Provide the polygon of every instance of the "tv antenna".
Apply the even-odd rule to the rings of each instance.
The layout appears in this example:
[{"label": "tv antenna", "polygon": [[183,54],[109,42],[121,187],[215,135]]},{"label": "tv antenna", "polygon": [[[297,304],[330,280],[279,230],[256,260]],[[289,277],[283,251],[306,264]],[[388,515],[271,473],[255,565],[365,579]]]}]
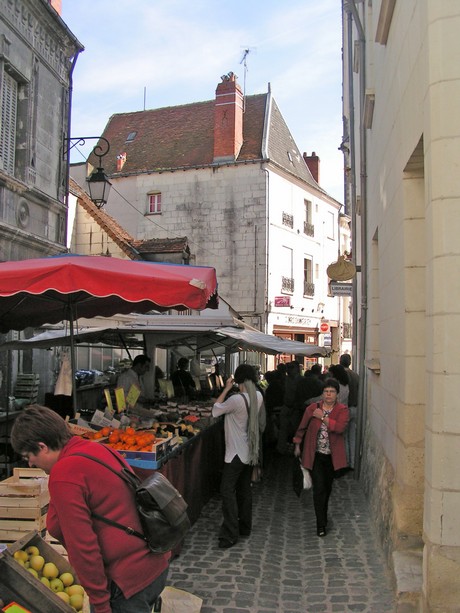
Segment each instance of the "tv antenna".
[{"label": "tv antenna", "polygon": [[244,101],[243,112],[245,111],[246,89],[246,80],[248,68],[247,67],[247,57],[249,54],[253,49],[253,48],[248,47],[243,50],[242,60],[241,58],[240,63],[241,64],[243,64],[244,68],[243,89],[243,99]]}]

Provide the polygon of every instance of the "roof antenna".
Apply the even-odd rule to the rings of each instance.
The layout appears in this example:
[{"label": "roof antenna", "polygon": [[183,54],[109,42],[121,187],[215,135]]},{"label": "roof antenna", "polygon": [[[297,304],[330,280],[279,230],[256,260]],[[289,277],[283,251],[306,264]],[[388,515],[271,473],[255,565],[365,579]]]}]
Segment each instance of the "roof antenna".
[{"label": "roof antenna", "polygon": [[252,50],[253,49],[248,47],[244,49],[242,58],[239,64],[243,64],[244,68],[243,92],[243,112],[245,112],[246,100],[246,78],[248,69],[247,66],[247,57],[248,55]]}]

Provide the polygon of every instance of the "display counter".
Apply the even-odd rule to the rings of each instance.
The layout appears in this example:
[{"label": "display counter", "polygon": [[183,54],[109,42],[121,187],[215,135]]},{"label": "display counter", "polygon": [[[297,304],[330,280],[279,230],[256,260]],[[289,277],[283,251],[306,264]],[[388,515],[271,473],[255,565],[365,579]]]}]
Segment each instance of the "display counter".
[{"label": "display counter", "polygon": [[[189,506],[188,510],[190,519],[193,524],[198,518],[204,506],[219,488],[224,459],[224,451],[225,443],[224,439],[223,420],[219,420],[205,429],[167,456],[164,462],[158,470],[165,475],[182,495]],[[142,480],[147,477],[154,469],[142,468],[134,466],[134,470]]]}]

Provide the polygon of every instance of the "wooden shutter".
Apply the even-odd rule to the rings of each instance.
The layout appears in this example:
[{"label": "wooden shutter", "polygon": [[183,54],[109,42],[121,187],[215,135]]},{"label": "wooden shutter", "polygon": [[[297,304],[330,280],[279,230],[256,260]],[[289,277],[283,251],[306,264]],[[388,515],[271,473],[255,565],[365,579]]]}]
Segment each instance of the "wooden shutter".
[{"label": "wooden shutter", "polygon": [[17,110],[17,102],[18,86],[16,81],[8,74],[4,71],[3,76],[1,98],[1,120],[0,143],[0,157],[3,162],[3,170],[10,175],[14,175],[15,165],[16,126]]}]

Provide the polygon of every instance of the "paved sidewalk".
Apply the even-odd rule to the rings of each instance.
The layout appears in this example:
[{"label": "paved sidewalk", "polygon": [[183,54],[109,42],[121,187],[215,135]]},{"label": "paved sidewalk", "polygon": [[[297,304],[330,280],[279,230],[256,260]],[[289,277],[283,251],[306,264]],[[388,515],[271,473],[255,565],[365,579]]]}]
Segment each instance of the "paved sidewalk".
[{"label": "paved sidewalk", "polygon": [[310,491],[303,492],[300,501],[293,492],[291,481],[291,457],[276,455],[262,482],[254,485],[254,522],[252,536],[242,539],[232,548],[223,551],[217,547],[217,534],[221,519],[220,499],[217,495],[208,503],[186,539],[181,554],[172,562],[168,584],[195,594],[203,599],[202,613],[344,613],[349,612],[392,613],[396,610],[391,577],[372,528],[368,506],[359,484],[349,475],[334,482],[329,508],[329,532],[325,538],[316,537],[316,526]]}]

